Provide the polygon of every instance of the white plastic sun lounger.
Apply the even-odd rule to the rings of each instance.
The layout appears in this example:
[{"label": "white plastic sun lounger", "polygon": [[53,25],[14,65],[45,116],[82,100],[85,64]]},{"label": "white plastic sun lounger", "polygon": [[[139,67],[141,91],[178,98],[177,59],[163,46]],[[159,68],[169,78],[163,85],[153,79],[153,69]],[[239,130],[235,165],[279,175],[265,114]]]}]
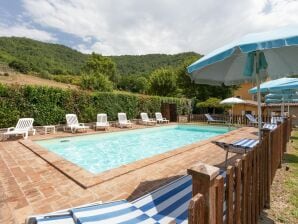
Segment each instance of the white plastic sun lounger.
[{"label": "white plastic sun lounger", "polygon": [[99,129],[103,129],[107,130],[108,129],[110,125],[108,121],[107,120],[107,114],[103,113],[99,114],[97,114],[97,121],[95,126],[95,130],[97,130],[99,127]]},{"label": "white plastic sun lounger", "polygon": [[26,224],[56,224],[60,223],[71,224],[76,223],[85,224],[94,223],[98,224],[115,223],[128,223],[132,224],[139,223],[168,223],[172,221],[176,223],[187,223],[188,217],[188,206],[192,196],[192,177],[188,175],[180,178],[134,201],[130,202],[123,200],[100,204],[83,206],[71,209],[62,215],[58,216],[52,213],[39,216],[33,216],[28,219],[27,220]]},{"label": "white plastic sun lounger", "polygon": [[32,131],[34,136],[36,132],[37,131],[33,128],[33,124],[34,120],[33,118],[22,118],[18,120],[16,127],[9,127],[5,133],[2,134],[5,136],[18,135],[22,135],[24,139],[27,139],[28,137],[29,131]]},{"label": "white plastic sun lounger", "polygon": [[208,125],[210,123],[227,123],[223,120],[219,120],[215,119],[209,114],[204,114],[207,119],[207,120]]},{"label": "white plastic sun lounger", "polygon": [[141,113],[140,116],[141,114],[141,119],[143,124],[148,125],[155,125],[157,122],[154,120],[149,118],[147,113]]},{"label": "white plastic sun lounger", "polygon": [[127,120],[127,118],[126,113],[118,113],[118,123],[120,128],[127,127],[132,127],[132,124],[130,120]]},{"label": "white plastic sun lounger", "polygon": [[162,116],[163,115],[159,112],[156,112],[155,115],[157,123],[169,123],[169,120],[168,120]]},{"label": "white plastic sun lounger", "polygon": [[70,129],[72,133],[74,133],[78,130],[79,130],[83,129],[81,130],[88,131],[86,130],[90,127],[89,126],[85,126],[85,124],[84,123],[80,123],[79,124],[78,119],[76,114],[66,114],[66,120],[67,122],[66,129]]}]

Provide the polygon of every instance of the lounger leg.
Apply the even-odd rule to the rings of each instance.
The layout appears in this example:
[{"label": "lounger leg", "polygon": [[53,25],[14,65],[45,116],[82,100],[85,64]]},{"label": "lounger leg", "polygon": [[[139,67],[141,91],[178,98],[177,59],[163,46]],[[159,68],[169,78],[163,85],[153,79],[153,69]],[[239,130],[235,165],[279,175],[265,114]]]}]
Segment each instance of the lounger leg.
[{"label": "lounger leg", "polygon": [[28,132],[24,133],[26,134],[23,134],[24,139],[27,139],[28,137]]}]

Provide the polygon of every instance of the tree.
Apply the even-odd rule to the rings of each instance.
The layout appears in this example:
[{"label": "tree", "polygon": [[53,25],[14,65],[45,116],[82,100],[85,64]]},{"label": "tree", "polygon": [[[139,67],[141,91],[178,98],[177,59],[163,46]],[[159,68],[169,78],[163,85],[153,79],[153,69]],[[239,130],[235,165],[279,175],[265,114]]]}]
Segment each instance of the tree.
[{"label": "tree", "polygon": [[86,74],[82,75],[80,84],[81,88],[89,90],[101,91],[105,92],[109,92],[113,90],[113,84],[105,75],[98,73],[96,75],[94,74]]},{"label": "tree", "polygon": [[90,57],[88,59],[85,66],[84,67],[85,72],[89,74],[94,73],[99,73],[108,77],[111,81],[116,82],[116,66],[114,62],[109,58],[101,55],[100,54],[92,53]]},{"label": "tree", "polygon": [[118,88],[123,90],[140,93],[145,93],[145,92],[148,88],[148,81],[145,77],[141,76],[133,75],[130,75],[126,76],[122,76],[118,84]]},{"label": "tree", "polygon": [[220,104],[221,99],[213,97],[212,97],[208,99],[207,100],[202,102],[198,102],[196,105],[197,108],[212,108],[213,110],[213,114],[215,113],[215,109],[219,109],[217,108],[223,109],[224,107],[225,106]]},{"label": "tree", "polygon": [[177,77],[175,73],[174,73],[172,69],[166,69],[162,68],[155,71],[149,76],[149,89],[148,91],[150,94],[162,96],[175,96],[177,92]]}]

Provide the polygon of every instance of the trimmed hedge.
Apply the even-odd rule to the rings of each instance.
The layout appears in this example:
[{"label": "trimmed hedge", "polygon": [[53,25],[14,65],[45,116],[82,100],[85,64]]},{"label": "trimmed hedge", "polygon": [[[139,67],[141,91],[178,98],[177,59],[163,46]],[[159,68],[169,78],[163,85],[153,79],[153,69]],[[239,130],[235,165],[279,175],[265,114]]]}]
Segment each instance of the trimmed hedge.
[{"label": "trimmed hedge", "polygon": [[92,93],[79,90],[66,90],[58,88],[33,86],[22,86],[14,85],[12,86],[0,84],[0,128],[14,126],[20,117],[33,117],[35,120],[34,125],[41,125],[65,123],[65,114],[70,113],[74,113],[78,115],[80,121],[85,122],[96,122],[96,113],[108,113],[108,120],[117,120],[117,112],[126,112],[129,119],[135,118],[139,117],[140,112],[148,112],[149,115],[153,115],[155,111],[160,111],[162,103],[177,103],[177,114],[188,114],[190,111],[190,100],[182,98],[177,98],[150,96],[126,93],[118,92],[98,92]]}]

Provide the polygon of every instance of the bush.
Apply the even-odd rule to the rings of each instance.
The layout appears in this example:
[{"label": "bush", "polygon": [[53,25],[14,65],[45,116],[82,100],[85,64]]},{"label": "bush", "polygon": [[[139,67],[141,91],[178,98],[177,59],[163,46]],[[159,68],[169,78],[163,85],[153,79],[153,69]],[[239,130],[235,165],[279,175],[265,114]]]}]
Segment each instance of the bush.
[{"label": "bush", "polygon": [[0,84],[0,128],[14,126],[20,117],[33,117],[35,120],[34,125],[41,125],[65,123],[65,114],[70,113],[74,113],[78,115],[80,121],[85,122],[94,122],[96,119],[96,114],[103,112],[108,114],[109,120],[117,120],[117,112],[126,112],[129,118],[137,118],[142,111],[148,112],[151,116],[155,111],[160,111],[162,103],[177,103],[177,113],[180,114],[186,111],[190,112],[189,104],[189,100],[182,98],[175,98],[151,96],[114,92],[99,92],[91,93],[80,90],[67,90],[58,88],[29,86],[11,86]]},{"label": "bush", "polygon": [[14,60],[9,63],[9,67],[10,67],[22,73],[27,74],[30,70],[30,69],[29,65],[22,61],[18,60]]},{"label": "bush", "polygon": [[113,90],[113,83],[105,76],[101,74],[92,75],[94,74],[90,75],[83,75],[81,78],[80,87],[81,85],[82,89],[91,90],[93,91],[94,90],[98,91],[109,92]]}]

